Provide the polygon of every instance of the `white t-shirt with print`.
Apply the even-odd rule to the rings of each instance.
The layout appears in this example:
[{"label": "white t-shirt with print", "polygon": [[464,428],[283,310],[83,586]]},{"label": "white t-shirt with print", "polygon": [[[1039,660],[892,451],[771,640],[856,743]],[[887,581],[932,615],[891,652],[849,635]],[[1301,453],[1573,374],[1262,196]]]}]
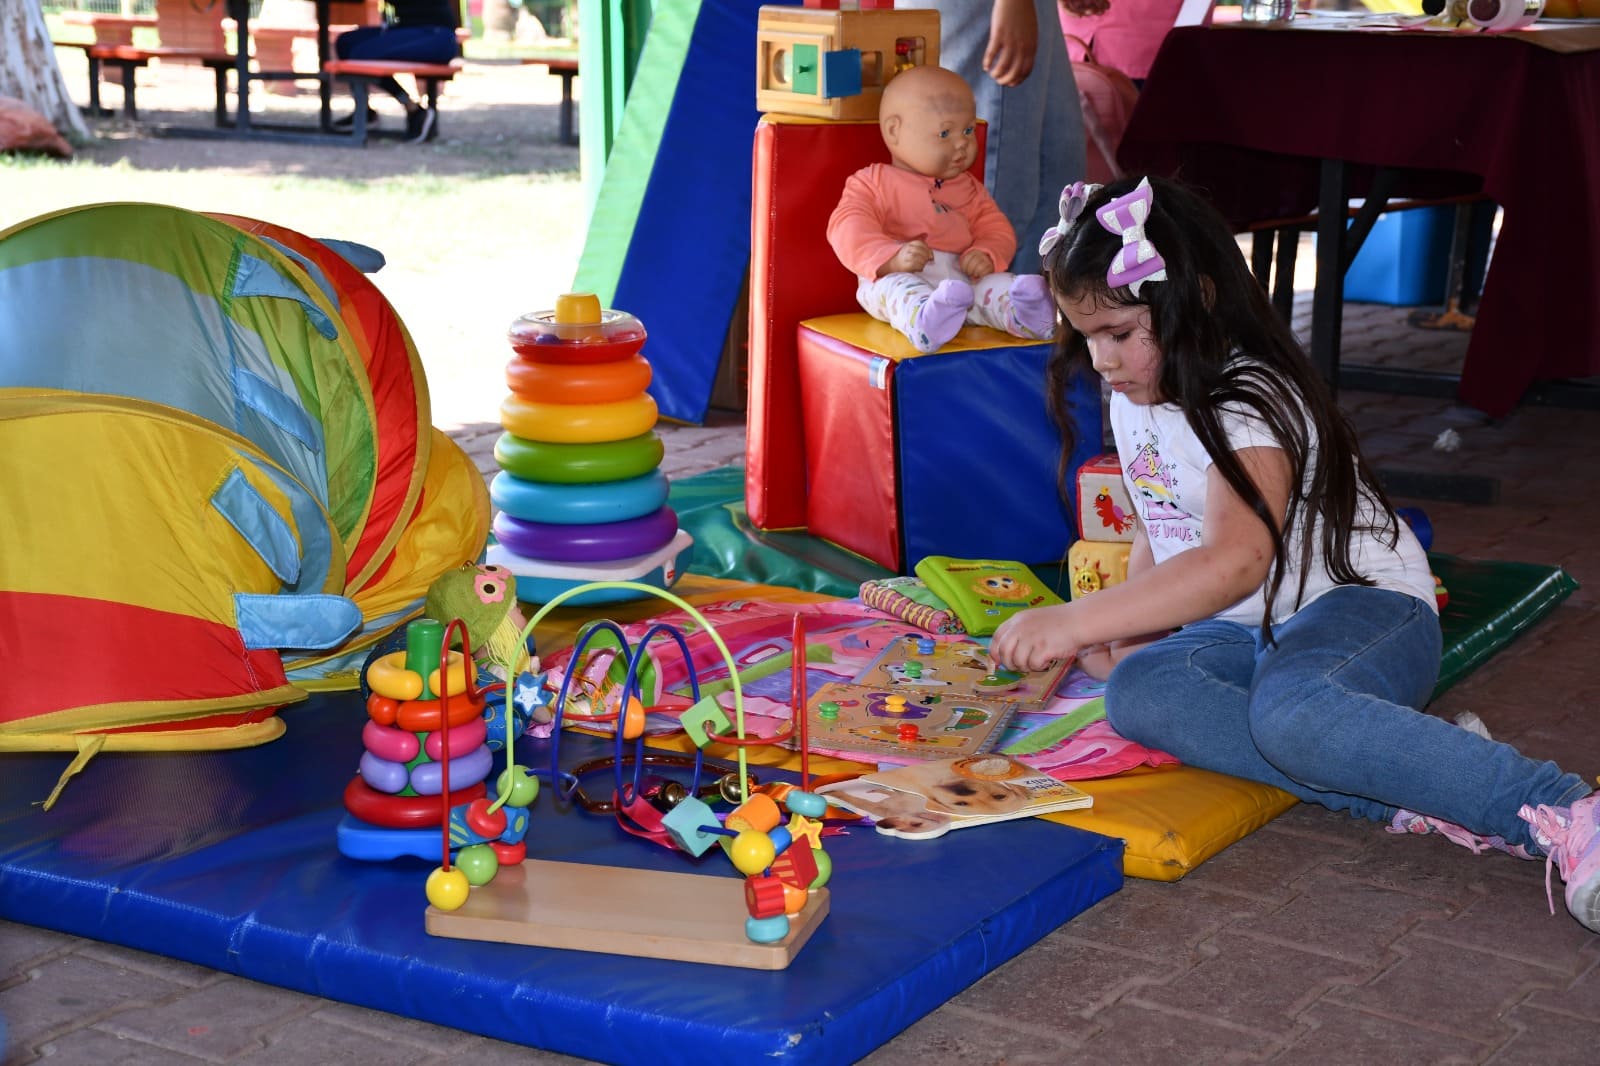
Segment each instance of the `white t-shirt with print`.
[{"label": "white t-shirt with print", "polygon": [[[1169,404],[1139,405],[1115,393],[1110,400],[1111,423],[1125,483],[1157,564],[1202,543],[1207,475],[1213,461],[1191,429],[1178,405]],[[1353,533],[1351,543],[1353,568],[1380,587],[1416,596],[1437,612],[1434,584],[1424,550],[1403,519],[1393,549],[1371,533]],[[1265,425],[1249,414],[1233,411],[1223,414],[1223,432],[1235,451],[1251,447],[1279,447]],[[1279,623],[1294,614],[1299,583],[1298,544],[1304,535],[1321,536],[1301,524],[1287,550],[1289,564],[1275,604],[1273,623]],[[1260,626],[1265,609],[1264,586],[1216,616],[1252,627]],[[1317,554],[1314,559],[1301,607],[1336,586]],[[1366,514],[1377,514],[1378,504],[1363,492],[1362,505]],[[1317,443],[1311,441],[1311,462],[1315,460]]]}]

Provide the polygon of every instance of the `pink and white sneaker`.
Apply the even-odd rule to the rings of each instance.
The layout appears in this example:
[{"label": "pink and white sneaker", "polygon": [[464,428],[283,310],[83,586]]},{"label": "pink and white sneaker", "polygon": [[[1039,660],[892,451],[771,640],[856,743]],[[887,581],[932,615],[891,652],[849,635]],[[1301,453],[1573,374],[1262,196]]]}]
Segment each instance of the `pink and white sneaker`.
[{"label": "pink and white sneaker", "polygon": [[1541,805],[1535,808],[1524,805],[1517,814],[1532,827],[1535,842],[1545,851],[1547,859],[1547,898],[1554,912],[1549,873],[1551,864],[1558,868],[1565,885],[1565,902],[1572,916],[1592,931],[1600,932],[1600,821],[1600,796],[1592,794],[1566,808]]}]

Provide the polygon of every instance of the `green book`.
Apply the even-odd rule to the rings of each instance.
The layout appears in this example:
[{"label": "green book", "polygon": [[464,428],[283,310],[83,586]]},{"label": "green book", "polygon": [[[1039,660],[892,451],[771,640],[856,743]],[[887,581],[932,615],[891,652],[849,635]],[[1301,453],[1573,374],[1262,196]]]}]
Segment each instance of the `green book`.
[{"label": "green book", "polygon": [[1063,603],[1062,599],[1026,565],[1012,561],[927,556],[915,565],[915,573],[961,620],[970,636],[989,636],[1007,618],[1021,609]]}]

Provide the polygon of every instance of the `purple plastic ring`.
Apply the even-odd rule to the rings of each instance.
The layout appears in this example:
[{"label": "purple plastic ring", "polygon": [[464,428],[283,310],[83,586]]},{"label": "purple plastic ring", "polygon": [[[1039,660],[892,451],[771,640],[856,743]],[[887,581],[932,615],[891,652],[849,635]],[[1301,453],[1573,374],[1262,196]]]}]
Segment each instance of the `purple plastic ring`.
[{"label": "purple plastic ring", "polygon": [[586,524],[560,524],[533,522],[515,518],[503,512],[496,515],[493,522],[493,531],[497,539],[508,551],[525,558],[558,562],[605,562],[645,555],[664,547],[678,532],[678,518],[670,506],[665,506],[642,517],[617,522]]}]

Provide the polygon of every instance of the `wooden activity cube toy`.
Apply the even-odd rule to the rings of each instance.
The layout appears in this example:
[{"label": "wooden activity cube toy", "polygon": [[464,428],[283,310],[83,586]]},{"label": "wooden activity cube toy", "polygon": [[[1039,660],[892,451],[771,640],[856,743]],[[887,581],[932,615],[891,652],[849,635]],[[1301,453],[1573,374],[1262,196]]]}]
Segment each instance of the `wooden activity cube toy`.
[{"label": "wooden activity cube toy", "polygon": [[836,0],[831,8],[809,0],[806,7],[764,6],[758,13],[757,107],[763,111],[825,118],[876,120],[882,88],[899,70],[921,65],[938,65],[940,27],[938,11],[899,11],[864,0],[856,10],[842,10]]}]

